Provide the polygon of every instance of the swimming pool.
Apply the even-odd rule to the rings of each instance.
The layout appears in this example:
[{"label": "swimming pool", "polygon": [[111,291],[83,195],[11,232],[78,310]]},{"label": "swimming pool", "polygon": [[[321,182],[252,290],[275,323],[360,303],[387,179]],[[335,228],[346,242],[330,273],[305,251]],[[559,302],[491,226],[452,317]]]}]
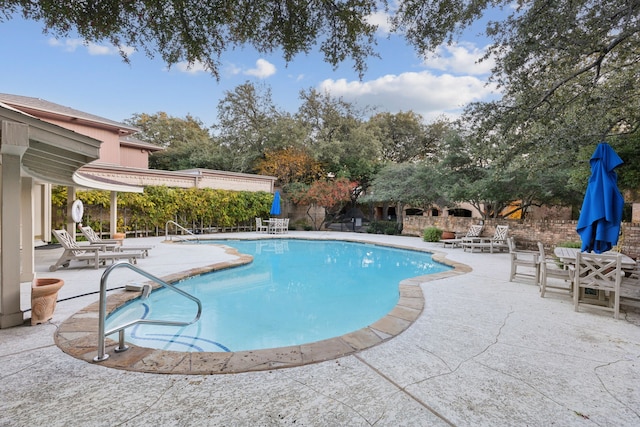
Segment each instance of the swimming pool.
[{"label": "swimming pool", "polygon": [[[368,244],[339,241],[316,241],[293,239],[264,239],[245,241],[210,241],[205,243],[224,244],[254,256],[254,262],[249,265],[199,276],[182,281],[178,286],[203,301],[203,317],[196,323],[187,327],[177,327],[138,325],[127,331],[126,341],[144,347],[189,352],[221,352],[264,349],[309,343],[345,334],[370,325],[388,313],[398,303],[398,284],[402,279],[446,271],[451,267],[433,261],[430,253],[398,249]],[[160,289],[145,300],[134,300],[110,315],[106,327],[140,317],[153,319],[188,320],[193,316],[196,304]]]}]

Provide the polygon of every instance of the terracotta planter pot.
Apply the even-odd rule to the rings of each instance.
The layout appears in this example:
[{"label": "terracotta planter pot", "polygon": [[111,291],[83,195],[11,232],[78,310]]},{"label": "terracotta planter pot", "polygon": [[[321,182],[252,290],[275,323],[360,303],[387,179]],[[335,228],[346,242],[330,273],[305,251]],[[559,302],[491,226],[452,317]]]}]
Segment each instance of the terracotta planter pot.
[{"label": "terracotta planter pot", "polygon": [[41,278],[36,280],[32,283],[31,296],[31,325],[35,325],[43,323],[51,319],[55,309],[57,300],[58,292],[64,284],[63,280],[55,278]]},{"label": "terracotta planter pot", "polygon": [[455,237],[455,233],[450,231],[443,231],[441,238],[442,239],[454,239]]}]

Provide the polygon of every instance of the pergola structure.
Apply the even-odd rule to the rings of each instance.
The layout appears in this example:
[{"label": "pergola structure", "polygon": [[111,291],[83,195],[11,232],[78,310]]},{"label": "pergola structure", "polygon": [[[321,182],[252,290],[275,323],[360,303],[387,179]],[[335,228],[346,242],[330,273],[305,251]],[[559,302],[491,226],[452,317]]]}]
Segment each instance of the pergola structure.
[{"label": "pergola structure", "polygon": [[78,186],[76,171],[83,166],[99,158],[101,141],[44,121],[0,103],[0,290],[0,328],[6,328],[23,324],[23,314],[20,308],[20,283],[33,280],[34,274],[34,199],[33,190],[36,183],[48,183],[73,187]]}]

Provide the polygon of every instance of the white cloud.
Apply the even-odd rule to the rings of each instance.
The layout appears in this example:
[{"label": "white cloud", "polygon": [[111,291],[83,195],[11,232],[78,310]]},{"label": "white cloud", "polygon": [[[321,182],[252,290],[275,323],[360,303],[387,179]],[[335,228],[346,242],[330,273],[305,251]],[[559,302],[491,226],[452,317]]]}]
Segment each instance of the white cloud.
[{"label": "white cloud", "polygon": [[51,38],[47,41],[50,46],[62,48],[64,50],[70,52],[74,52],[77,48],[85,45],[82,39],[66,39],[62,41],[55,38]]},{"label": "white cloud", "polygon": [[225,67],[225,72],[228,74],[233,75],[237,75],[241,73],[242,71],[242,69],[234,64],[232,63],[228,63]]},{"label": "white cloud", "polygon": [[111,46],[99,45],[92,43],[88,43],[86,46],[89,54],[92,55],[106,55],[117,54],[118,50],[115,48]]},{"label": "white cloud", "polygon": [[389,14],[383,11],[378,11],[366,17],[367,23],[378,26],[378,33],[383,34],[381,35],[386,35],[390,34],[391,30],[391,24],[389,20],[390,18]]},{"label": "white cloud", "polygon": [[490,58],[481,62],[477,62],[485,55],[486,48],[478,48],[473,44],[464,42],[451,45],[442,45],[437,48],[435,52],[426,55],[423,64],[427,68],[450,72],[457,74],[476,75],[485,75],[490,73],[495,62]]},{"label": "white cloud", "polygon": [[450,74],[435,75],[428,71],[421,72],[408,72],[397,75],[387,75],[367,82],[328,79],[320,83],[319,89],[328,92],[335,97],[340,97],[361,106],[367,106],[375,107],[379,111],[397,112],[411,110],[422,115],[427,122],[432,121],[438,117],[444,115],[451,117],[457,117],[464,106],[470,102],[489,99],[496,94],[495,87],[486,85],[485,81],[472,76],[454,76]]},{"label": "white cloud", "polygon": [[196,61],[192,63],[185,61],[183,61],[176,64],[175,66],[178,70],[178,71],[187,73],[192,74],[196,74],[202,72],[208,72],[208,67],[200,61]]},{"label": "white cloud", "polygon": [[276,67],[272,64],[266,60],[262,59],[258,59],[256,62],[256,67],[245,71],[244,74],[254,76],[258,78],[263,79],[271,76],[276,73]]},{"label": "white cloud", "polygon": [[[101,45],[91,42],[86,42],[81,39],[68,39],[60,40],[55,38],[51,38],[47,41],[50,46],[62,48],[64,50],[68,52],[75,52],[78,48],[85,47],[90,55],[96,56],[109,55],[119,55],[120,51],[117,47],[110,45]],[[134,47],[123,46],[119,48],[128,56],[132,55],[135,51]]]},{"label": "white cloud", "polygon": [[293,74],[288,74],[287,77],[291,80],[295,81],[296,82],[300,82],[304,80],[305,79],[305,75],[303,74],[291,75]]}]

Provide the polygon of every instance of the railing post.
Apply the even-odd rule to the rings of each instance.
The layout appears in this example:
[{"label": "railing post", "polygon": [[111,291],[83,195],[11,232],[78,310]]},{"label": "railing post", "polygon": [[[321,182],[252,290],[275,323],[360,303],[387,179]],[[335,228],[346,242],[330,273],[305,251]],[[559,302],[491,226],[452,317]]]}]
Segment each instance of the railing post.
[{"label": "railing post", "polygon": [[101,278],[100,285],[99,315],[98,335],[99,339],[98,344],[98,355],[93,359],[95,363],[108,359],[109,355],[105,353],[105,338],[106,306],[106,278],[110,270],[117,264],[112,264],[103,274]]},{"label": "railing post", "polygon": [[[124,340],[125,336],[124,330],[128,327],[141,323],[172,326],[186,326],[194,323],[198,321],[202,312],[202,304],[199,299],[176,287],[128,263],[115,263],[108,267],[102,275],[100,283],[100,289],[98,337],[98,355],[92,360],[95,362],[105,361],[109,356],[105,351],[105,344],[106,334],[110,335],[119,331],[119,344],[115,349],[116,352],[121,352],[129,349]],[[139,319],[111,329],[108,331],[105,330],[106,318],[106,303],[107,279],[112,270],[119,267],[125,267],[185,297],[193,301],[197,304],[197,312],[193,320],[189,322],[167,321]]]}]

